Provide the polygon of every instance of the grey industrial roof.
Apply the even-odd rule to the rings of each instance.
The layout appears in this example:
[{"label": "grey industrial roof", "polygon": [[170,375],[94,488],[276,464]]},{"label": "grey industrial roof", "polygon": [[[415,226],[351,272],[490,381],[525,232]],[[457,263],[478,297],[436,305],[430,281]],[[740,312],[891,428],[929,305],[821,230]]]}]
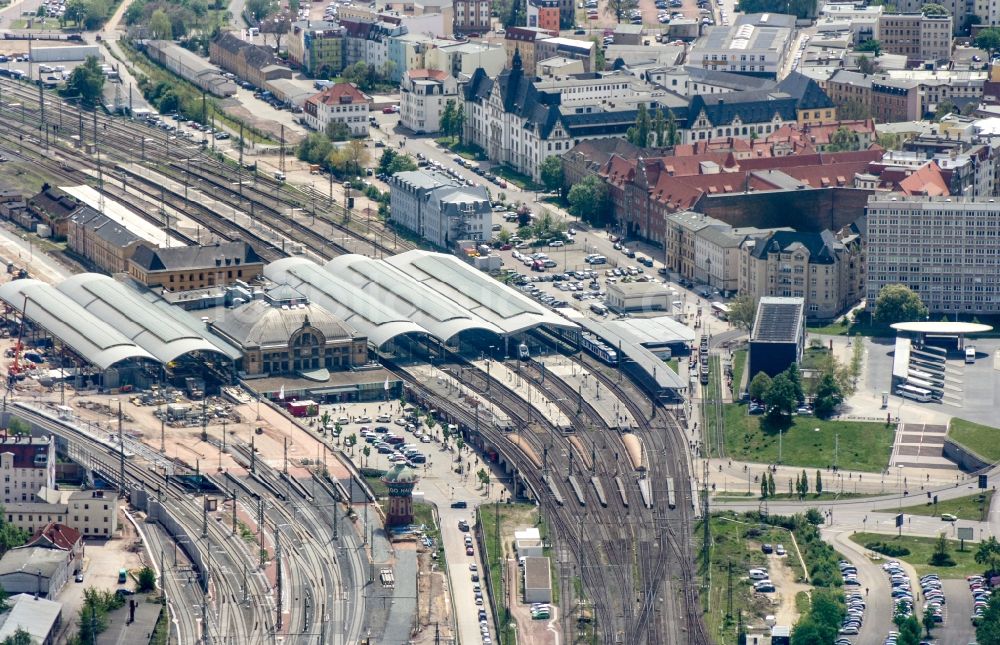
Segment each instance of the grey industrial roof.
[{"label": "grey industrial roof", "polygon": [[62,611],[62,604],[49,600],[22,593],[12,596],[8,599],[9,611],[0,616],[0,642],[14,637],[18,629],[22,629],[30,634],[32,643],[47,643],[59,619]]},{"label": "grey industrial roof", "polygon": [[50,549],[36,546],[34,547],[23,547],[11,549],[0,558],[0,577],[13,574],[22,573],[29,575],[36,575],[40,572],[43,577],[51,577],[64,563],[66,559],[66,552],[59,549]]},{"label": "grey industrial roof", "polygon": [[302,257],[282,259],[265,266],[265,277],[277,282],[286,282],[308,296],[312,302],[332,311],[379,346],[398,335],[409,333],[424,333],[446,341],[458,333],[475,329],[500,334],[513,334],[542,324],[572,328],[576,326],[453,256],[422,251],[412,251],[382,260],[373,260],[356,254],[337,257],[323,268]]},{"label": "grey industrial roof", "polygon": [[696,337],[695,331],[689,327],[668,316],[659,316],[651,318],[628,318],[620,320],[611,320],[604,323],[606,327],[611,329],[621,336],[642,345],[651,344],[660,344],[693,343]]},{"label": "grey industrial roof", "polygon": [[751,342],[764,342],[787,343],[796,342],[803,323],[804,298],[799,297],[762,297],[759,302],[751,336]]},{"label": "grey industrial roof", "polygon": [[527,330],[540,325],[575,328],[574,324],[519,292],[497,281],[454,256],[418,250],[414,250],[387,258],[385,262],[399,269],[419,282],[430,291],[442,295],[487,324],[500,329],[503,334],[511,334]]},{"label": "grey industrial roof", "polygon": [[570,310],[572,319],[585,329],[601,338],[616,350],[620,348],[620,353],[639,366],[649,378],[655,379],[656,385],[658,389],[682,390],[688,387],[687,382],[676,372],[650,350],[638,343],[635,335],[625,328],[617,328],[605,322],[594,320],[575,310]]},{"label": "grey industrial roof", "polygon": [[223,354],[232,359],[240,355],[235,349],[211,342],[201,330],[202,324],[188,313],[165,302],[144,297],[135,290],[107,276],[93,273],[84,273],[72,276],[58,285],[57,289],[95,316],[133,341],[162,363],[169,363],[186,354],[193,352],[210,352]]},{"label": "grey industrial roof", "polygon": [[155,359],[151,354],[123,334],[112,324],[94,315],[47,283],[33,279],[13,280],[0,287],[0,300],[18,311],[25,309],[27,318],[31,320],[59,339],[87,361],[103,370],[121,361],[131,358]]},{"label": "grey industrial roof", "polygon": [[361,255],[350,254],[340,256],[328,262],[324,268],[340,280],[370,295],[375,299],[416,323],[438,338],[446,340],[463,331],[478,329],[498,334],[503,333],[500,328],[483,320],[442,295],[428,289],[408,274],[386,262],[374,260]]},{"label": "grey industrial roof", "polygon": [[263,300],[254,301],[231,309],[226,309],[221,317],[211,323],[212,330],[222,334],[228,340],[238,344],[244,348],[258,347],[262,348],[287,346],[290,336],[306,324],[318,330],[327,340],[351,338],[355,335],[340,319],[321,307],[306,303],[290,306],[275,306]]},{"label": "grey industrial roof", "polygon": [[361,290],[349,290],[344,288],[344,283],[337,281],[332,274],[310,260],[302,257],[291,257],[278,260],[265,266],[264,274],[270,280],[287,283],[307,296],[310,301],[327,309],[366,336],[373,345],[379,346],[399,335],[411,333],[427,333],[427,330],[382,303],[376,298]]}]

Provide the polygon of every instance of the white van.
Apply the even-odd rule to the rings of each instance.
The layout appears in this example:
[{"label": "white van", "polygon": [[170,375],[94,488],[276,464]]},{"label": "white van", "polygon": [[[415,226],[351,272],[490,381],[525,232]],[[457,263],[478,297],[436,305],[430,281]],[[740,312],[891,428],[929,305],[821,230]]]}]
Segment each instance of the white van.
[{"label": "white van", "polygon": [[274,173],[274,177],[277,181],[281,181],[282,182],[286,181],[286,176],[284,172],[280,171],[275,171]]},{"label": "white van", "polygon": [[765,580],[769,578],[767,570],[763,569],[750,569],[748,573],[748,577],[752,580],[757,581]]},{"label": "white van", "polygon": [[590,306],[591,311],[599,315],[607,315],[608,311],[606,307],[599,303],[592,303]]},{"label": "white van", "polygon": [[965,349],[965,364],[971,364],[975,363],[976,359],[976,348],[973,346],[967,346]]}]

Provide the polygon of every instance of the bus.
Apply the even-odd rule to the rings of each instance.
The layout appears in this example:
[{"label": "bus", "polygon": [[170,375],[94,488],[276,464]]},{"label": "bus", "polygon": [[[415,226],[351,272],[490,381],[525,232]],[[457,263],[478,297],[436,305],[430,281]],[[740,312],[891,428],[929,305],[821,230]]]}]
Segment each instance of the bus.
[{"label": "bus", "polygon": [[[943,374],[936,374],[929,372],[911,369],[907,369],[907,374],[908,380],[918,379],[918,380],[930,383],[938,387],[943,386]],[[921,384],[917,383],[918,387]]]},{"label": "bus", "polygon": [[905,384],[922,389],[925,389],[929,391],[933,397],[941,398],[943,386],[934,384],[923,380],[909,377],[906,380]]},{"label": "bus", "polygon": [[721,302],[712,302],[711,307],[712,313],[718,317],[721,320],[726,321],[729,313],[729,306]]},{"label": "bus", "polygon": [[896,392],[897,395],[902,397],[911,399],[920,402],[930,402],[932,399],[931,392],[926,389],[917,387],[912,385],[905,384],[897,387]]}]

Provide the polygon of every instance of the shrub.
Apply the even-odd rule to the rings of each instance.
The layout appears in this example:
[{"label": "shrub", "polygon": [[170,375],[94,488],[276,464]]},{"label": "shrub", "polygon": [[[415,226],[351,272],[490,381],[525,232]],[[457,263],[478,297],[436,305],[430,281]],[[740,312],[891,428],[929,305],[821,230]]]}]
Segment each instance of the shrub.
[{"label": "shrub", "polygon": [[865,548],[882,554],[891,557],[904,557],[911,554],[908,548],[890,543],[881,541],[877,541],[873,542],[865,543]]}]

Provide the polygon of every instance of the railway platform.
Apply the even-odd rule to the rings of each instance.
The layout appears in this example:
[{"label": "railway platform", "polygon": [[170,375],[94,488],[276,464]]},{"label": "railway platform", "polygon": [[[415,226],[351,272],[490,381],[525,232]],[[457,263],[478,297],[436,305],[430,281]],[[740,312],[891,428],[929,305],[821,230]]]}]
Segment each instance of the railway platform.
[{"label": "railway platform", "polygon": [[484,393],[471,390],[468,386],[461,384],[453,374],[431,365],[421,363],[405,366],[407,371],[430,389],[440,395],[445,395],[450,399],[461,403],[471,411],[478,409],[478,414],[483,423],[491,423],[498,427],[510,427],[511,423],[507,414],[497,405],[486,397]]},{"label": "railway platform", "polygon": [[569,385],[579,393],[597,412],[609,428],[636,428],[636,423],[629,410],[621,402],[613,392],[600,386],[600,381],[596,378],[582,365],[564,356],[553,355],[538,361],[545,366],[545,370]]},{"label": "railway platform", "polygon": [[498,361],[477,360],[470,362],[479,370],[486,373],[502,382],[530,405],[540,418],[544,418],[553,426],[562,429],[568,429],[572,427],[571,421],[565,414],[561,412],[558,405],[537,388],[503,363]]}]

